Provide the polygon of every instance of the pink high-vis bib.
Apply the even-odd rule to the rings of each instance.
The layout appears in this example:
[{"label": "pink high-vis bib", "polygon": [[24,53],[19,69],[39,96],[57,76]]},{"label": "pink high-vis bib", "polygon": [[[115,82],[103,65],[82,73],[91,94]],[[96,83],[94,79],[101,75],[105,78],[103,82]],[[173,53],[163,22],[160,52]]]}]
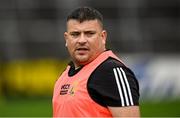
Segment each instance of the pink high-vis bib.
[{"label": "pink high-vis bib", "polygon": [[106,51],[101,54],[93,61],[90,63],[86,65],[75,75],[71,77],[68,76],[68,72],[70,68],[70,66],[67,66],[66,70],[65,70],[57,81],[54,88],[53,99],[53,117],[113,117],[108,109],[108,108],[102,106],[92,100],[88,93],[87,87],[87,83],[88,79],[93,71],[103,62],[109,57],[112,57],[116,59],[121,60],[113,54],[112,51]]}]

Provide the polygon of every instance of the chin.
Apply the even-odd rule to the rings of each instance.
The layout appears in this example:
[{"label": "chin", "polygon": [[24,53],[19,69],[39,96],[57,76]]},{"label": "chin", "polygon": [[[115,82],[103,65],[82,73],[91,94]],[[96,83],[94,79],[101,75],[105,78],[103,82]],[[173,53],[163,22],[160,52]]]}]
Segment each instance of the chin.
[{"label": "chin", "polygon": [[89,61],[87,58],[76,58],[77,62],[81,65],[85,65],[90,62]]},{"label": "chin", "polygon": [[88,60],[80,59],[81,60],[77,60],[80,64],[84,64],[88,63]]},{"label": "chin", "polygon": [[76,60],[78,60],[80,62],[84,62],[89,60],[89,57],[86,55],[78,55],[77,57],[76,55]]}]

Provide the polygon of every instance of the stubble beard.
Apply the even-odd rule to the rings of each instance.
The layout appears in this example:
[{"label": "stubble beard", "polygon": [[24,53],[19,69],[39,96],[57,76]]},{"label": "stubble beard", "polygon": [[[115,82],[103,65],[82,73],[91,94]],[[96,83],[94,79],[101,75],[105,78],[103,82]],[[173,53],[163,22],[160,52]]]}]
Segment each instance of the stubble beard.
[{"label": "stubble beard", "polygon": [[82,55],[78,55],[77,53],[74,57],[75,63],[79,65],[84,65],[90,62],[89,61],[90,58],[88,54]]}]

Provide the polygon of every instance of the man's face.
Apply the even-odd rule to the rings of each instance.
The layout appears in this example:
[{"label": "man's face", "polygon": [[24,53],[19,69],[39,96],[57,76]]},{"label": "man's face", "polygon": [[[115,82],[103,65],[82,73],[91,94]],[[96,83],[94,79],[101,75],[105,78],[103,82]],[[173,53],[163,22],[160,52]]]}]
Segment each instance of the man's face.
[{"label": "man's face", "polygon": [[84,65],[92,61],[93,60],[101,53],[105,50],[105,46],[107,34],[105,30],[103,30],[98,20],[91,20],[85,21],[81,23],[79,21],[75,20],[69,20],[67,23],[67,32],[64,33],[64,36],[66,41],[66,45],[70,54],[73,59],[74,63],[75,61],[75,66]]}]

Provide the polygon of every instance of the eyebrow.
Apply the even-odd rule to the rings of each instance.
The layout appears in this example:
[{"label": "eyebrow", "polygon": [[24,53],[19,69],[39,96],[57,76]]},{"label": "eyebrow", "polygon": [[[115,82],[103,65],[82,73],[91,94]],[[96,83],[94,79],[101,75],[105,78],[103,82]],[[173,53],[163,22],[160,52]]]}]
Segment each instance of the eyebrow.
[{"label": "eyebrow", "polygon": [[92,30],[89,30],[85,31],[72,31],[68,32],[71,34],[84,32],[82,33],[96,33],[98,31]]},{"label": "eyebrow", "polygon": [[95,31],[84,31],[85,34],[91,33],[94,34],[97,32]]}]

